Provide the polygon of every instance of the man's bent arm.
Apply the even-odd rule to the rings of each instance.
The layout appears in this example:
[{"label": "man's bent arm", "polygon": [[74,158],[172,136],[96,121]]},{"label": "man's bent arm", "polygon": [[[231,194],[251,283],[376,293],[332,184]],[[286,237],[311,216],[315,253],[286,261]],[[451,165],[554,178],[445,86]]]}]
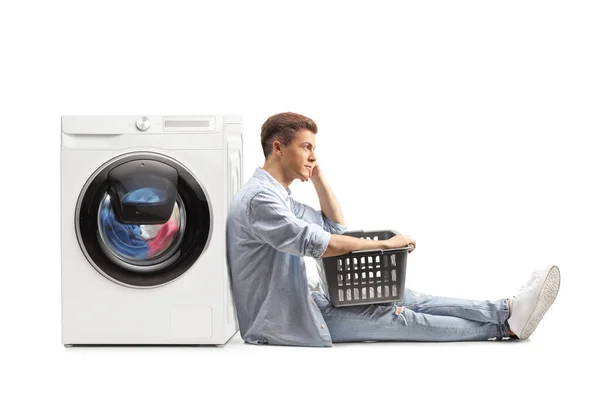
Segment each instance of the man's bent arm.
[{"label": "man's bent arm", "polygon": [[[342,235],[332,234],[327,248],[321,257],[330,257],[345,254],[353,251],[362,250],[385,249],[391,248],[388,240],[378,240],[362,239],[354,237]],[[408,245],[408,239],[406,243],[403,247]]]},{"label": "man's bent arm", "polygon": [[342,210],[334,194],[325,178],[322,176],[312,178],[312,181],[318,195],[321,209],[324,215],[332,221],[345,226]]}]

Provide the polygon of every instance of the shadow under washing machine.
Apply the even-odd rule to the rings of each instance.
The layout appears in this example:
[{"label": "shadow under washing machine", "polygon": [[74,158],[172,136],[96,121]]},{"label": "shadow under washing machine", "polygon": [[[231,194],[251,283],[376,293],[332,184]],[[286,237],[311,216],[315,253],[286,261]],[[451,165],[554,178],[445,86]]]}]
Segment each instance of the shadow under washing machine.
[{"label": "shadow under washing machine", "polygon": [[62,340],[64,345],[121,344],[169,345],[174,344],[225,344],[238,330],[226,258],[225,228],[231,200],[243,183],[242,118],[234,116],[203,115],[192,116],[63,116],[61,150],[61,242]]}]

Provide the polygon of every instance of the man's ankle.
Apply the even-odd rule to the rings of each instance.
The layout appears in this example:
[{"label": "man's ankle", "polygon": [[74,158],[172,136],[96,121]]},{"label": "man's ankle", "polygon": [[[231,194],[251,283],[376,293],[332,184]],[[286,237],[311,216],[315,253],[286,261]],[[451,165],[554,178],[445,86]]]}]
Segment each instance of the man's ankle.
[{"label": "man's ankle", "polygon": [[[506,326],[508,327],[508,332],[509,336],[516,336],[512,330],[510,330],[510,328],[508,324],[508,322],[506,322]],[[511,299],[507,298],[507,302],[509,310],[509,319],[511,315],[511,307],[510,300]]]}]

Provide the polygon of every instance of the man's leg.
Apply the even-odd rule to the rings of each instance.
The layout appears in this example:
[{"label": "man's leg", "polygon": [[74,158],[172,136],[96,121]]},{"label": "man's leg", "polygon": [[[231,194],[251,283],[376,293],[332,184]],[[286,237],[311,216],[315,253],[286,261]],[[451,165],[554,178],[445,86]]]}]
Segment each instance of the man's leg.
[{"label": "man's leg", "polygon": [[394,302],[398,306],[404,306],[418,313],[424,313],[433,315],[448,316],[452,316],[479,322],[490,322],[504,325],[509,317],[509,304],[507,298],[494,301],[486,300],[472,300],[428,295],[406,288],[404,294],[404,299],[400,302]]},{"label": "man's leg", "polygon": [[508,329],[505,324],[476,321],[453,316],[433,315],[417,312],[405,306],[399,311],[395,303],[389,303],[378,305],[355,306],[334,308],[328,300],[321,293],[313,292],[312,297],[320,309],[329,329],[333,342],[382,341],[457,341],[494,340],[508,336]]}]

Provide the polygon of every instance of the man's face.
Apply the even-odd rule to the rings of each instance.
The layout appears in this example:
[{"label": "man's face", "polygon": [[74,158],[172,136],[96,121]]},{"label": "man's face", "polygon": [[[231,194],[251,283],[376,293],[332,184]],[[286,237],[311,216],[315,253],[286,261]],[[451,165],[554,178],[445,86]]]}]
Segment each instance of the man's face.
[{"label": "man's face", "polygon": [[293,141],[281,151],[283,152],[282,163],[288,179],[300,179],[303,181],[308,181],[310,177],[311,169],[316,164],[317,158],[315,153],[316,145],[316,134],[306,129],[297,133]]}]

